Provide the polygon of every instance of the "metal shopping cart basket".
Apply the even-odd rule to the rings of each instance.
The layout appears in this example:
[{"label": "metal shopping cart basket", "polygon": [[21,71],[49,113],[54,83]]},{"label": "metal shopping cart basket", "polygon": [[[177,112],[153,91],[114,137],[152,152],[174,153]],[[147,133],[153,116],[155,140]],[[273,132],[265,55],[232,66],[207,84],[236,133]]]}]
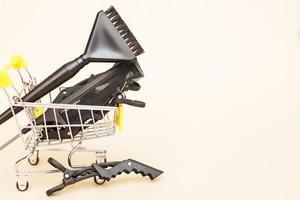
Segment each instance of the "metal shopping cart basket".
[{"label": "metal shopping cart basket", "polygon": [[[66,104],[56,104],[51,102],[51,95],[49,95],[50,103],[44,103],[40,100],[34,103],[22,101],[22,96],[32,90],[37,84],[36,80],[30,73],[24,62],[23,58],[19,56],[15,56],[11,65],[7,65],[0,72],[0,86],[7,98],[14,116],[14,119],[18,129],[18,134],[1,146],[0,151],[20,137],[24,144],[27,155],[23,157],[16,162],[16,167],[17,181],[16,186],[20,191],[24,191],[28,189],[28,184],[27,177],[34,174],[59,172],[56,170],[49,170],[25,172],[19,170],[19,164],[23,161],[27,159],[31,165],[37,165],[39,161],[39,150],[56,151],[64,151],[69,150],[64,148],[54,148],[50,146],[71,143],[68,158],[69,167],[76,168],[72,163],[72,157],[76,151],[93,152],[96,154],[96,161],[100,163],[106,161],[106,150],[100,149],[88,149],[81,146],[82,142],[85,140],[108,136],[115,134],[117,122],[121,127],[121,107],[80,105]],[[11,67],[15,68],[21,81],[21,88],[17,89],[9,75],[9,71]],[[45,111],[54,113],[53,123],[47,125]],[[64,111],[66,123],[60,125],[57,113]],[[82,113],[90,113],[91,119],[89,122],[83,122],[81,118]],[[76,123],[69,122],[69,115],[77,115],[80,120]],[[24,111],[22,115],[17,115],[13,112],[15,107],[22,107]],[[57,137],[51,138],[49,134],[50,131],[57,133]],[[97,120],[94,116],[96,113],[103,116],[101,120]],[[36,124],[38,117],[45,122]],[[62,133],[71,136],[66,139],[62,137]],[[99,183],[103,183],[103,180],[95,179]],[[72,133],[76,130],[76,134]]]}]

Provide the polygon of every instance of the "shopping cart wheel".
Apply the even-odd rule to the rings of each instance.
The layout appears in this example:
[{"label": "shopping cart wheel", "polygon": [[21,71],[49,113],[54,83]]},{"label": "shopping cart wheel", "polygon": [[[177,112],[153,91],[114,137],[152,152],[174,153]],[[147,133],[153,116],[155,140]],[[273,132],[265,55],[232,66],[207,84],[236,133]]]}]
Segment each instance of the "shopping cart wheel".
[{"label": "shopping cart wheel", "polygon": [[39,151],[35,151],[32,156],[31,155],[28,159],[28,162],[32,165],[37,165],[39,162]]},{"label": "shopping cart wheel", "polygon": [[101,179],[99,176],[95,176],[94,178],[94,182],[98,185],[101,185],[105,183],[105,180]]},{"label": "shopping cart wheel", "polygon": [[16,183],[16,187],[19,191],[23,191],[22,192],[27,190],[29,188],[29,184],[28,181],[24,182],[21,182],[17,181]]}]

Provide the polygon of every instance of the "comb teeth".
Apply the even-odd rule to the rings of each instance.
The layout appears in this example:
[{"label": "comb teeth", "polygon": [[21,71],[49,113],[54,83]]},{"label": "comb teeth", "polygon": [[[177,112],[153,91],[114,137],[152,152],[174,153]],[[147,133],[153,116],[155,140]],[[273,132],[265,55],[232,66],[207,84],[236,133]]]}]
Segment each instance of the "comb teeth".
[{"label": "comb teeth", "polygon": [[112,24],[113,24],[129,47],[135,55],[136,56],[140,55],[141,54],[145,52],[135,37],[121,17],[112,5],[111,7],[106,10],[105,13],[110,20]]}]

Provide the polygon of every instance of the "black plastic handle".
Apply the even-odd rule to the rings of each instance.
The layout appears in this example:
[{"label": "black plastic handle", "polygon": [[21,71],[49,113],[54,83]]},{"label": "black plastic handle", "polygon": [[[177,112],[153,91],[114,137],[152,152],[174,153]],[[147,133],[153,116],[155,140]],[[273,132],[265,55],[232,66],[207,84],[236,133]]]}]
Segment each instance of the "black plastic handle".
[{"label": "black plastic handle", "polygon": [[109,169],[105,169],[97,164],[93,164],[92,166],[96,171],[98,175],[100,178],[108,181],[113,178],[116,178],[116,176],[121,174],[124,172],[128,174],[133,171],[137,174],[141,174],[143,176],[147,176],[152,180],[156,178],[161,175],[164,172],[162,171],[131,159],[130,159],[122,161],[115,166]]},{"label": "black plastic handle", "polygon": [[146,105],[146,103],[141,101],[127,99],[123,99],[123,103],[126,104],[137,107],[144,108]]},{"label": "black plastic handle", "polygon": [[50,164],[57,169],[64,173],[67,169],[60,163],[56,160],[50,157],[48,160],[49,165]]},{"label": "black plastic handle", "polygon": [[138,82],[131,80],[133,81],[130,81],[127,85],[126,90],[137,91],[139,91],[141,87],[141,86]]},{"label": "black plastic handle", "polygon": [[61,184],[54,187],[46,191],[47,196],[49,196],[56,192],[64,189],[64,187],[65,187],[63,183],[61,183]]}]

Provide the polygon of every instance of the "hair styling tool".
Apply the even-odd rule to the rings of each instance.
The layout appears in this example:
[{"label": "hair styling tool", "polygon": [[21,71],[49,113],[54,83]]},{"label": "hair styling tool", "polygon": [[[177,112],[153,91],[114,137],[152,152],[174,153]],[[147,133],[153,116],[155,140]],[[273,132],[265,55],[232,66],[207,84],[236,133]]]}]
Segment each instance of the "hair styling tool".
[{"label": "hair styling tool", "polygon": [[144,164],[131,159],[120,161],[109,162],[99,163],[95,163],[88,167],[85,167],[74,170],[67,169],[60,163],[53,158],[49,158],[48,161],[51,165],[60,171],[64,173],[62,183],[46,191],[46,194],[49,196],[58,191],[63,190],[66,186],[71,185],[83,180],[93,177],[95,182],[98,183],[96,179],[101,179],[109,182],[112,178],[116,178],[116,176],[125,173],[129,174],[130,172],[134,172],[143,176],[148,176],[152,181],[159,176],[164,172]]},{"label": "hair styling tool", "polygon": [[[124,96],[124,92],[130,90],[134,90],[136,91],[140,89],[140,85],[135,81],[143,76],[143,73],[138,63],[134,62],[135,63],[120,63],[116,64],[110,69],[103,73],[97,75],[93,75],[90,77],[71,87],[68,87],[62,90],[54,100],[53,103],[88,105],[107,106],[117,106],[121,103],[137,107],[145,107],[145,102],[127,99]],[[64,109],[57,111],[58,110],[48,109],[45,114],[38,117],[34,123],[37,125],[52,125],[56,124],[56,118],[58,121],[59,125],[67,125],[59,129],[59,134],[57,128],[47,128],[48,139],[58,139],[58,135],[63,139],[67,139],[71,137],[71,134],[74,136],[82,130],[82,127],[71,127],[71,132],[69,126],[66,124],[76,124],[80,123],[80,120],[85,124],[91,123],[93,117],[97,121],[102,119],[106,113],[85,111],[79,113],[74,110],[67,111],[67,116]],[[27,128],[22,130],[22,133],[25,134],[32,129]],[[41,139],[46,139],[45,129],[43,130]],[[83,129],[87,128],[89,126],[84,126]]]},{"label": "hair styling tool", "polygon": [[[84,53],[77,58],[65,64],[48,77],[22,98],[23,101],[28,102],[35,102],[59,86],[73,77],[86,65],[91,62],[131,62],[135,60],[137,56],[143,53],[143,49],[116,10],[111,6],[108,10],[99,12],[96,17],[86,48]],[[2,124],[13,116],[12,110],[10,108],[0,115],[0,124]],[[15,114],[23,110],[21,107],[14,107]]]}]

